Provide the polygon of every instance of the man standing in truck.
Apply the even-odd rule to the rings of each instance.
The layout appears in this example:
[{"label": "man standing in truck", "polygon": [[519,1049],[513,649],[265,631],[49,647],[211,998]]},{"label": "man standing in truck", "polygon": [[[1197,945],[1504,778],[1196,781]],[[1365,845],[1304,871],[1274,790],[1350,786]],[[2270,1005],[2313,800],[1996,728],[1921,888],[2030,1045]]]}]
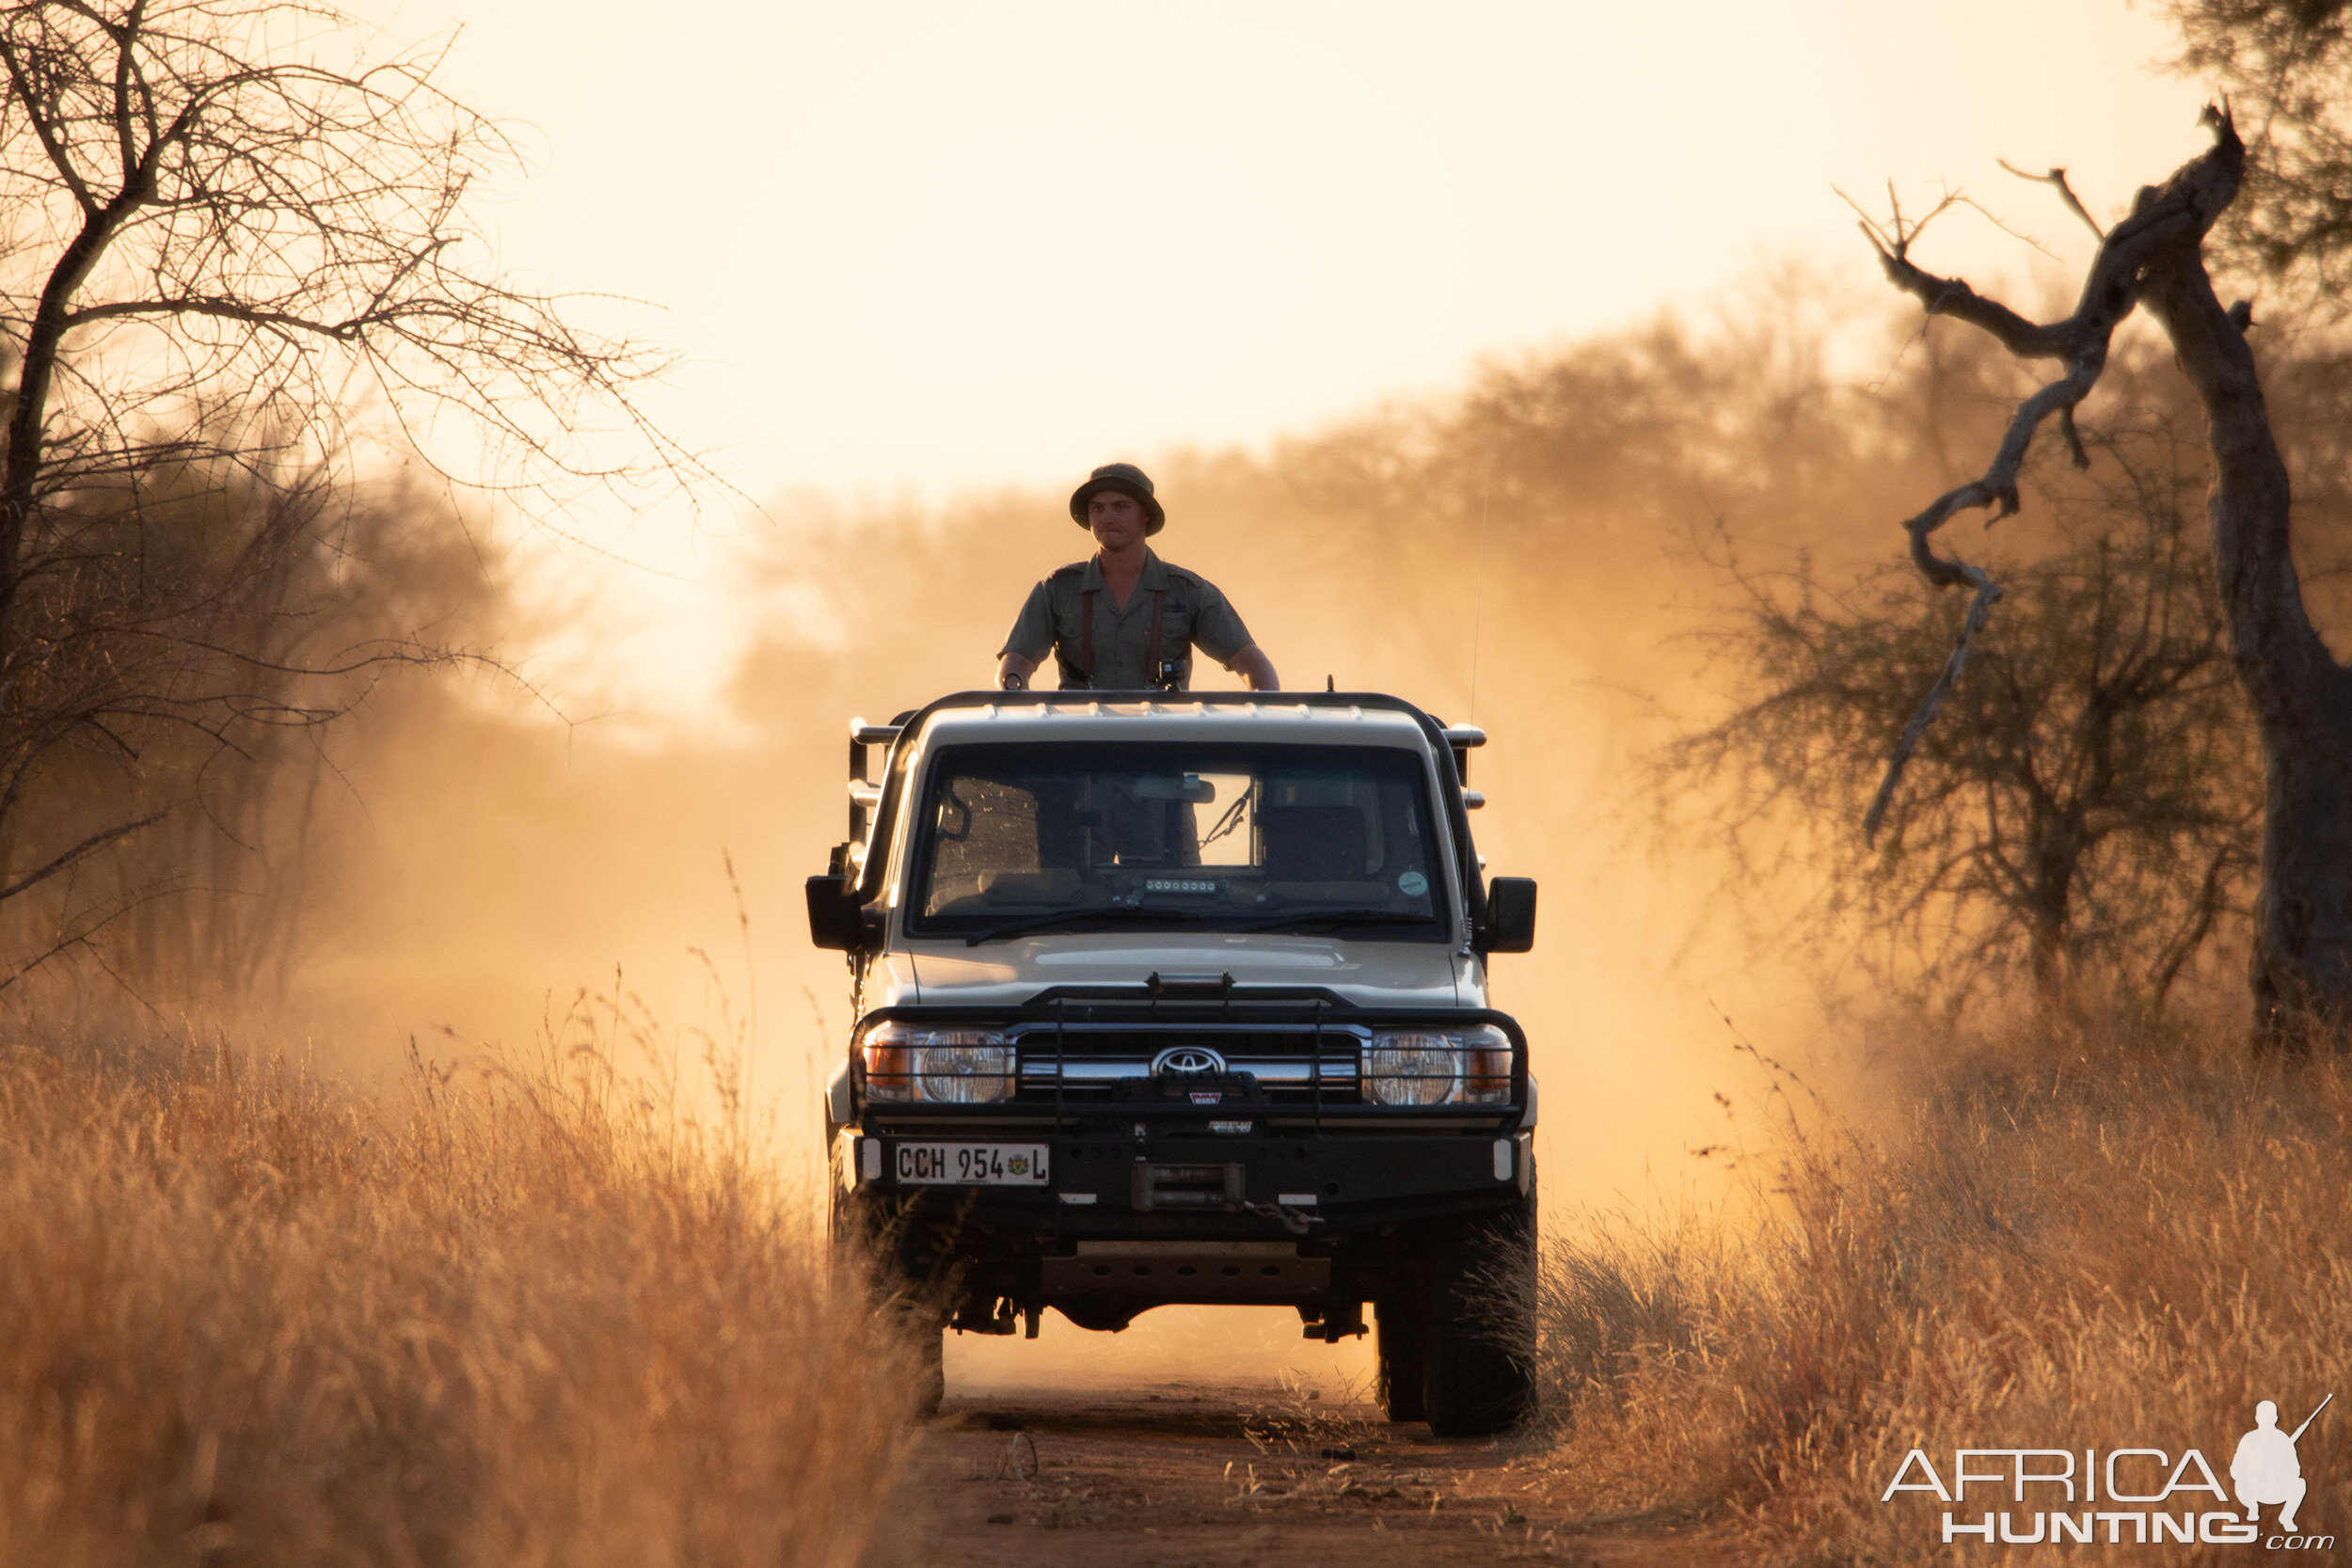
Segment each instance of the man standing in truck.
[{"label": "man standing in truck", "polygon": [[1070,499],[1070,514],[1098,543],[1094,557],[1058,568],[1033,587],[999,656],[999,684],[1006,689],[1025,689],[1049,651],[1056,655],[1061,689],[1181,690],[1188,686],[1194,646],[1246,679],[1252,689],[1279,689],[1278,673],[1222,593],[1201,576],[1163,562],[1144,543],[1164,526],[1165,515],[1150,479],[1135,465],[1114,462],[1096,468]]}]

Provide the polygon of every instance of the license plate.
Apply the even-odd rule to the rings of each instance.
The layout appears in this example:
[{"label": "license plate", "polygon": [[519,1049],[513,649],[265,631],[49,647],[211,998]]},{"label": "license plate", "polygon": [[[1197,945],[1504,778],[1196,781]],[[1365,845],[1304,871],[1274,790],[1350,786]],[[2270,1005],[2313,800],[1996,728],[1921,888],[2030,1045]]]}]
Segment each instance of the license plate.
[{"label": "license plate", "polygon": [[897,1179],[899,1184],[1013,1185],[1044,1185],[1048,1180],[1047,1146],[1032,1144],[955,1144],[901,1141],[897,1146]]}]

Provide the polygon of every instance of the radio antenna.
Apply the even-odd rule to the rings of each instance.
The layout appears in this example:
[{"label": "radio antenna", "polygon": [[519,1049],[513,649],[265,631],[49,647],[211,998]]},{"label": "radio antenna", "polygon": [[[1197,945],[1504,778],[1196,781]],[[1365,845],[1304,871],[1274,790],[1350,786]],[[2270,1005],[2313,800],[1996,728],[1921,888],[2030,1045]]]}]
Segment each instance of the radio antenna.
[{"label": "radio antenna", "polygon": [[1472,657],[1470,689],[1470,722],[1476,721],[1480,644],[1483,623],[1484,573],[1491,504],[1491,486],[1493,457],[1490,451],[1486,466],[1481,525],[1476,570]]}]

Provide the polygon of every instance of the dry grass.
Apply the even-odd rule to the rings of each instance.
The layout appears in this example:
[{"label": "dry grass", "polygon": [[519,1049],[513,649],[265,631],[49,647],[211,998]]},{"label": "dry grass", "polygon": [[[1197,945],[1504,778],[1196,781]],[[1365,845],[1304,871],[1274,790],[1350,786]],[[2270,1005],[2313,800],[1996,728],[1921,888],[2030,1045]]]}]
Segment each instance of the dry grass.
[{"label": "dry grass", "polygon": [[[2201,1449],[2221,1479],[2258,1399],[2276,1399],[2290,1428],[2330,1389],[2339,1399],[2297,1450],[2312,1489],[2299,1521],[2344,1538],[2352,1531],[2352,1418],[2337,1413],[2352,1390],[2352,1068],[2342,1061],[2250,1063],[2228,1049],[2081,1028],[1979,1045],[1878,1082],[1873,1102],[1908,1108],[1873,1132],[1819,1112],[1789,1118],[1756,1225],[1738,1238],[1694,1220],[1620,1222],[1592,1239],[1550,1244],[1541,1310],[1552,1409],[1569,1413],[1553,1449],[1557,1499],[1597,1512],[1667,1511],[1733,1519],[1774,1560],[1811,1562],[1950,1561],[1932,1497],[1881,1497],[1909,1449],[1928,1449],[1946,1480],[1954,1448]],[[2068,1545],[2070,1560],[2147,1560],[2152,1548]],[[1968,1545],[1970,1560],[2038,1558],[2049,1548]],[[2001,1503],[1979,1486],[1964,1520]],[[2206,1494],[2171,1504],[2225,1508]]]},{"label": "dry grass", "polygon": [[830,1279],[802,1203],[754,1156],[738,1112],[698,1124],[630,1087],[596,1041],[569,1037],[536,1068],[416,1069],[405,1102],[389,1108],[216,1050],[77,1052],[0,1044],[0,1562],[98,1564],[849,1564],[865,1551],[906,1441],[904,1373],[851,1290]]},{"label": "dry grass", "polygon": [[1380,1415],[1368,1387],[1343,1376],[1329,1397],[1292,1370],[1280,1372],[1275,1389],[1245,1405],[1241,1413],[1240,1433],[1261,1453],[1302,1453],[1332,1458],[1371,1443],[1379,1430]]}]

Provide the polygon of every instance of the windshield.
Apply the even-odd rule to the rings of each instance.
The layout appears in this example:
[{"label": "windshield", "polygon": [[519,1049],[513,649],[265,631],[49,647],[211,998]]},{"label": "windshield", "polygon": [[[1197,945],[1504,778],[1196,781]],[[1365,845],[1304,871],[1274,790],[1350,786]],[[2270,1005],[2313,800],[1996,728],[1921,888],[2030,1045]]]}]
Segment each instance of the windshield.
[{"label": "windshield", "polygon": [[979,941],[1023,929],[1090,929],[1120,925],[1214,929],[1330,929],[1356,925],[1384,940],[1444,940],[1446,911],[1423,759],[1403,749],[1279,745],[1065,744],[945,747],[933,758],[918,818],[910,931]]}]

